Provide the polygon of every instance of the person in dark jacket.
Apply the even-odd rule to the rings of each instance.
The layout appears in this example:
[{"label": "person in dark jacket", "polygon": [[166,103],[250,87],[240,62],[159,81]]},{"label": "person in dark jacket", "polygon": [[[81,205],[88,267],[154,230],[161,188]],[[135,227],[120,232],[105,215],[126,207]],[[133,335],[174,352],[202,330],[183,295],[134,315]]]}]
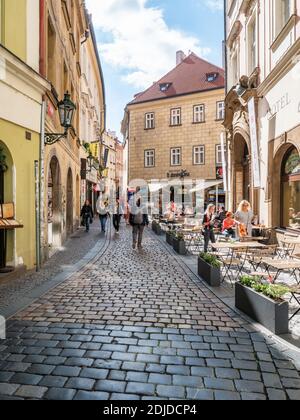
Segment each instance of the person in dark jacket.
[{"label": "person in dark jacket", "polygon": [[131,202],[130,211],[129,222],[133,229],[133,244],[132,246],[134,250],[138,245],[138,249],[141,250],[142,246],[143,235],[145,227],[149,225],[149,220],[148,215],[142,207],[142,200],[139,194],[140,189],[137,187],[137,191],[132,200],[132,204]]},{"label": "person in dark jacket", "polygon": [[90,224],[93,220],[94,215],[93,210],[88,199],[86,201],[81,211],[81,215],[83,222],[83,224],[86,228],[86,232],[89,232],[90,228]]},{"label": "person in dark jacket", "polygon": [[203,225],[204,245],[204,252],[207,253],[208,251],[209,242],[211,241],[213,245],[216,241],[214,232],[215,216],[216,218],[215,211],[215,206],[212,204],[210,204],[207,209],[204,215],[203,221]]}]

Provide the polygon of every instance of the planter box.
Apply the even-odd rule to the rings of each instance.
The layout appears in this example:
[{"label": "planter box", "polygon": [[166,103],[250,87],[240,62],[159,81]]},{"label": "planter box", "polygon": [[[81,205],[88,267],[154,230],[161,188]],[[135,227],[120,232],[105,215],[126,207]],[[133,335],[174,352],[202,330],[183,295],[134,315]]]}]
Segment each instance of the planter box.
[{"label": "planter box", "polygon": [[161,228],[160,224],[154,221],[152,223],[152,229],[155,234],[159,235],[159,236],[163,234],[163,230]]},{"label": "planter box", "polygon": [[186,245],[185,247],[185,242],[184,240],[180,240],[176,238],[174,238],[173,241],[173,247],[175,251],[176,252],[181,255],[185,255],[187,254]]},{"label": "planter box", "polygon": [[221,283],[221,270],[218,268],[213,267],[201,258],[198,258],[198,275],[207,283],[212,287],[220,287]]},{"label": "planter box", "polygon": [[169,245],[173,247],[174,236],[168,232],[166,234],[166,241]]},{"label": "planter box", "polygon": [[276,335],[287,334],[289,331],[289,306],[288,302],[277,302],[239,283],[236,283],[235,290],[235,305],[236,307],[254,320],[258,322]]}]

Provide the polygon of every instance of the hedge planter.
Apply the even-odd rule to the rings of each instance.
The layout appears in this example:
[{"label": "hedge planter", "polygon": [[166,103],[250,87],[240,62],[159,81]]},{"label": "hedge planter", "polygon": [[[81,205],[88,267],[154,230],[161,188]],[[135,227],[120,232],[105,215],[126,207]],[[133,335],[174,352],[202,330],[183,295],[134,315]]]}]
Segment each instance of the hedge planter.
[{"label": "hedge planter", "polygon": [[176,238],[174,238],[173,241],[173,247],[175,251],[176,252],[180,255],[186,255],[187,253],[186,245],[184,240],[180,240]]},{"label": "hedge planter", "polygon": [[157,235],[161,235],[163,234],[163,230],[161,228],[160,224],[154,221],[152,223],[152,228],[153,232]]},{"label": "hedge planter", "polygon": [[278,302],[263,295],[250,288],[239,283],[236,283],[235,290],[235,306],[251,318],[259,323],[275,334],[277,335],[286,334],[289,332],[289,303],[284,301]]},{"label": "hedge planter", "polygon": [[172,233],[168,232],[166,234],[166,241],[169,245],[173,247],[174,235]]},{"label": "hedge planter", "polygon": [[198,275],[207,283],[212,287],[220,287],[221,283],[221,272],[220,268],[213,267],[213,266],[209,264],[201,258],[199,256],[198,261]]}]

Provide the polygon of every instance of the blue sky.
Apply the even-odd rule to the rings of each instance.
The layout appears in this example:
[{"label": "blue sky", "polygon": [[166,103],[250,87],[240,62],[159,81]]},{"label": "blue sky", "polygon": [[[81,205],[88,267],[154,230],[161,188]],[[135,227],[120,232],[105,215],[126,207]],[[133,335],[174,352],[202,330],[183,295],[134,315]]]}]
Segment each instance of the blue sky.
[{"label": "blue sky", "polygon": [[176,63],[176,51],[181,49],[187,54],[189,50],[218,65],[222,65],[222,41],[224,36],[223,23],[222,0],[87,0],[87,8],[92,13],[105,80],[107,109],[107,128],[120,133],[120,124],[126,104],[132,99],[134,94],[142,91],[173,68]]}]

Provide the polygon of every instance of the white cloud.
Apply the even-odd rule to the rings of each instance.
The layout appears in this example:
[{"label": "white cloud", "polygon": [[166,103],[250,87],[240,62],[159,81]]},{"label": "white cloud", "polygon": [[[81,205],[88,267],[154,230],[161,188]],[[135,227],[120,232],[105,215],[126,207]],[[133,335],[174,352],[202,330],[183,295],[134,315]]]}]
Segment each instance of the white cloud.
[{"label": "white cloud", "polygon": [[139,89],[144,89],[160,78],[175,65],[175,54],[178,49],[186,52],[190,50],[201,56],[206,56],[211,50],[201,45],[198,39],[177,29],[170,28],[165,21],[162,8],[148,7],[148,0],[87,0],[87,6],[93,17],[95,28],[110,34],[111,41],[99,45],[100,55],[107,63],[118,68],[124,73],[123,80]]},{"label": "white cloud", "polygon": [[212,10],[215,11],[222,11],[224,7],[224,1],[222,0],[205,0],[206,5]]}]

